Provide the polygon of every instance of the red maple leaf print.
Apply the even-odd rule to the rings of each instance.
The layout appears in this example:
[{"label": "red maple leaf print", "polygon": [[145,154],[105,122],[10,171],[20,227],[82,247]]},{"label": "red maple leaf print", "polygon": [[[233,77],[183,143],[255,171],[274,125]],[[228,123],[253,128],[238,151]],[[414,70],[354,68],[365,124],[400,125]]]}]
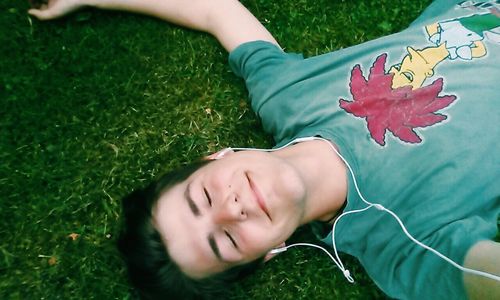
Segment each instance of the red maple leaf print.
[{"label": "red maple leaf print", "polygon": [[445,120],[447,116],[435,112],[448,106],[457,98],[453,95],[438,96],[443,86],[443,79],[439,78],[429,85],[414,90],[409,86],[392,89],[393,73],[385,74],[386,54],[382,54],[374,61],[367,80],[363,75],[360,66],[356,65],[351,71],[350,91],[353,98],[352,102],[341,98],[339,104],[341,108],[357,117],[366,119],[368,129],[373,139],[380,145],[385,146],[385,136],[387,129],[402,141],[410,143],[420,143],[423,139],[415,132],[415,128],[430,126]]}]

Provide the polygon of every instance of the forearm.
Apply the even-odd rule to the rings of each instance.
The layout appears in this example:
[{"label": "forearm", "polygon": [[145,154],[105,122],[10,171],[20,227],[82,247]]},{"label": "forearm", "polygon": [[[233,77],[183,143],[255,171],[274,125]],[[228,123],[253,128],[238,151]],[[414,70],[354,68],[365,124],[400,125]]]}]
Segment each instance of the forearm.
[{"label": "forearm", "polygon": [[231,51],[240,44],[256,40],[262,40],[277,44],[274,38],[250,12],[237,0],[48,0],[48,4],[38,8],[32,8],[27,12],[41,20],[50,20],[62,17],[79,9],[86,6],[100,9],[125,11],[147,15],[161,19],[175,24],[197,30],[208,32],[216,37],[226,50]]}]

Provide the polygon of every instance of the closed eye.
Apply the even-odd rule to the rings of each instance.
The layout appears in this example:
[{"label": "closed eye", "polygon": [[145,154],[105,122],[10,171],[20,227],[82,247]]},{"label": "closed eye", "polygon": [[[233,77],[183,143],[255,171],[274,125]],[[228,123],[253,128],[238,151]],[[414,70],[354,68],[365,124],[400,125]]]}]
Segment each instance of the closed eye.
[{"label": "closed eye", "polygon": [[238,249],[238,245],[236,243],[234,239],[229,233],[228,231],[224,230],[225,235],[227,236],[235,248]]},{"label": "closed eye", "polygon": [[209,206],[212,206],[212,201],[210,196],[207,190],[205,189],[207,188],[204,188],[204,192],[208,202]]},{"label": "closed eye", "polygon": [[403,75],[407,78],[409,82],[413,82],[414,76],[413,78],[413,74],[409,72],[402,72]]}]

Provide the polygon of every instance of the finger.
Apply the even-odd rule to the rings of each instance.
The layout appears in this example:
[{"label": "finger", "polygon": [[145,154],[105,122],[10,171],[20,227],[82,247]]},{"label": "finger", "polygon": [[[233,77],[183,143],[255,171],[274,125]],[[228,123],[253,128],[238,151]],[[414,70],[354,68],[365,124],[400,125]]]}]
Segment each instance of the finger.
[{"label": "finger", "polygon": [[51,18],[52,16],[51,12],[46,10],[33,9],[29,9],[27,13],[39,19],[40,20],[46,20]]},{"label": "finger", "polygon": [[39,10],[35,8],[32,8],[28,10],[28,14],[30,15],[38,18]]}]

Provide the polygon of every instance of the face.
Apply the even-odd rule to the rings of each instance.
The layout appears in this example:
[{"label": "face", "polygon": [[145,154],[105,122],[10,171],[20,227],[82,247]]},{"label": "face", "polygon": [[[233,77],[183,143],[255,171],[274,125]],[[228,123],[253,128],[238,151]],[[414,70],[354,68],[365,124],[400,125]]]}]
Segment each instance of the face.
[{"label": "face", "polygon": [[164,241],[170,256],[185,274],[193,278],[202,278],[222,271],[234,266],[250,262],[263,256],[271,249],[285,241],[301,224],[305,203],[305,187],[297,171],[283,159],[270,153],[251,151],[243,151],[229,154],[204,166],[191,175],[188,179],[172,187],[161,196],[153,212],[155,224]]},{"label": "face", "polygon": [[432,66],[429,65],[421,54],[411,48],[408,48],[409,54],[405,56],[401,63],[392,67],[389,72],[394,74],[392,87],[395,88],[406,86],[410,86],[414,89],[421,87],[423,83],[432,71]]}]

